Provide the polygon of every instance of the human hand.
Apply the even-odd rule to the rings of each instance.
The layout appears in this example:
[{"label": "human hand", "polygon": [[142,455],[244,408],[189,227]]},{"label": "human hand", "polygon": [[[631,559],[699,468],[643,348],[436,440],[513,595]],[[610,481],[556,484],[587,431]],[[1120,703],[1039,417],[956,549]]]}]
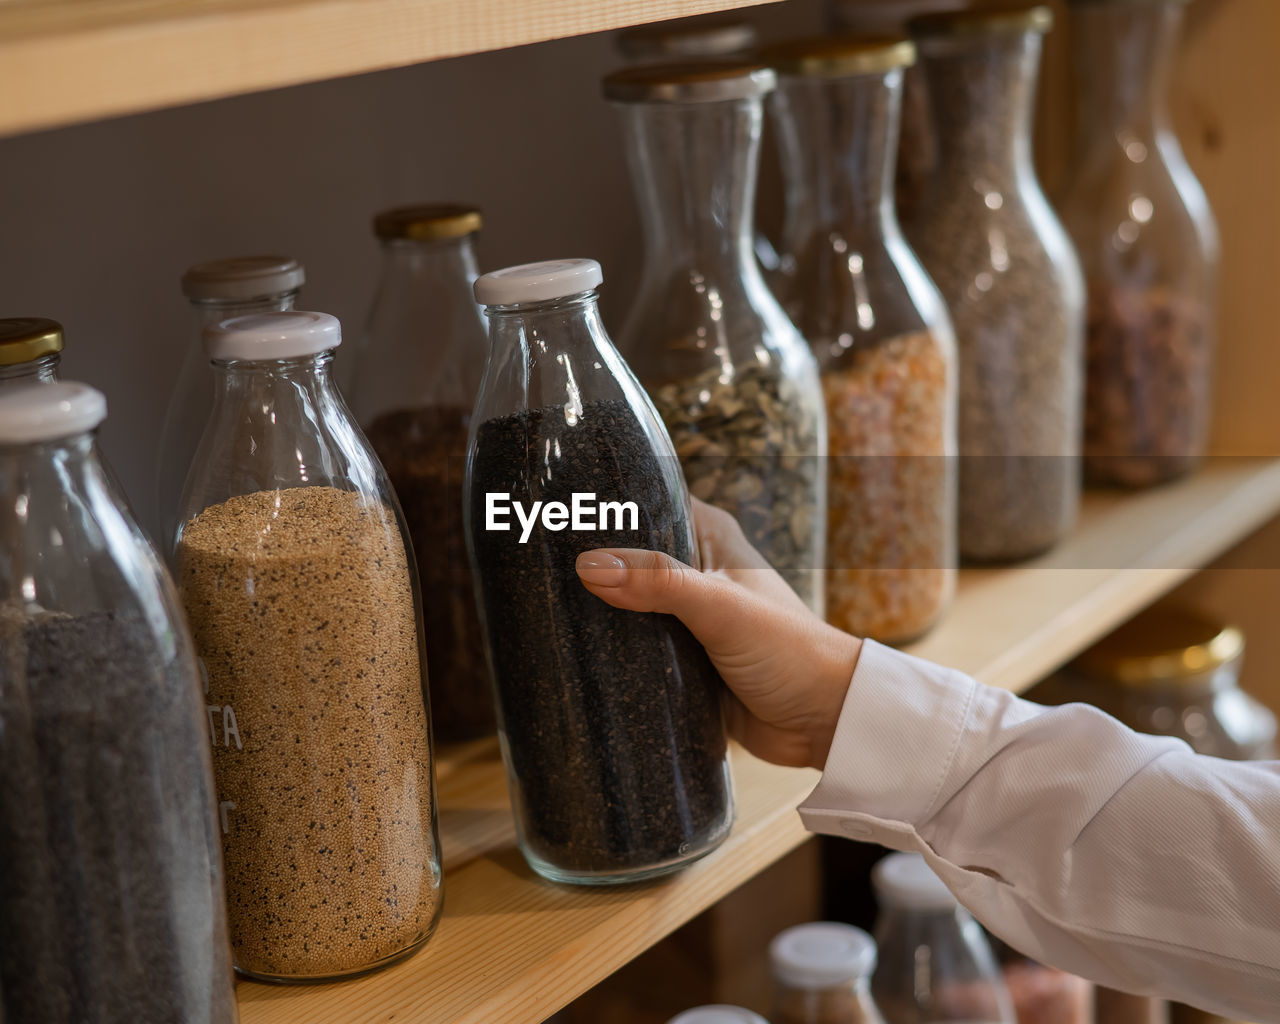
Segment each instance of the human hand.
[{"label": "human hand", "polygon": [[823,768],[862,642],[817,618],[752,546],[730,514],[694,499],[694,526],[701,559],[701,572],[663,553],[634,549],[600,549],[581,553],[575,566],[587,590],[614,606],[634,611],[670,613],[680,619],[704,647],[731,692],[725,705],[728,731],[757,757],[783,765]]}]

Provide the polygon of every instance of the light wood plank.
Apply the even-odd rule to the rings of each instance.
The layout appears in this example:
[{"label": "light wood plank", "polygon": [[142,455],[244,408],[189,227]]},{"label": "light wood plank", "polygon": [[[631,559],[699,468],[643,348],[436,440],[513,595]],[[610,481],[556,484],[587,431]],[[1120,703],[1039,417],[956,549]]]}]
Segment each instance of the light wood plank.
[{"label": "light wood plank", "polygon": [[655,21],[763,3],[772,0],[52,0],[10,0],[0,4],[0,136],[164,107]]},{"label": "light wood plank", "polygon": [[[240,989],[242,1024],[370,1024],[389,1021],[536,1024],[799,845],[806,838],[794,809],[811,788],[817,773],[768,766],[736,748],[733,757],[740,821],[723,849],[674,878],[643,886],[606,890],[573,889],[543,882],[534,877],[517,852],[497,745],[490,741],[448,751],[439,762],[442,837],[446,870],[446,906],[440,929],[424,951],[406,963],[357,981],[318,987],[276,988],[245,983]],[[1233,459],[1217,461],[1184,482],[1146,493],[1090,495],[1076,533],[1047,556],[1018,567],[964,572],[956,604],[942,626],[911,650],[998,685],[1020,691],[1280,512],[1280,461]]]}]

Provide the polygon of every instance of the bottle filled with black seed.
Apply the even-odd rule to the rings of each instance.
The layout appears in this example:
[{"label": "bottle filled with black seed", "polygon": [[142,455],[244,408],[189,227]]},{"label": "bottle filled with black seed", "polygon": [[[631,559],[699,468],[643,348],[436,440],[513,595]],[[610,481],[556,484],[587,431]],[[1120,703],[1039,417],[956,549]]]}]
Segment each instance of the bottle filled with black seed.
[{"label": "bottle filled with black seed", "polygon": [[475,288],[490,320],[490,354],[471,426],[464,490],[467,539],[498,705],[499,726],[522,851],[535,871],[555,881],[583,884],[627,883],[673,871],[711,851],[726,838],[732,825],[733,803],[720,705],[721,683],[705,652],[674,617],[614,609],[587,591],[574,572],[578,554],[599,547],[655,548],[696,567],[689,498],[677,458],[658,414],[605,333],[596,305],[601,267],[593,260],[561,260],[515,267],[480,277]]},{"label": "bottle filled with black seed", "polygon": [[237,1022],[204,702],[196,663],[171,581],[117,493],[95,449],[94,432],[107,413],[102,394],[82,384],[48,382],[6,388],[0,403],[0,870],[0,1020],[15,1024],[233,1024]]}]

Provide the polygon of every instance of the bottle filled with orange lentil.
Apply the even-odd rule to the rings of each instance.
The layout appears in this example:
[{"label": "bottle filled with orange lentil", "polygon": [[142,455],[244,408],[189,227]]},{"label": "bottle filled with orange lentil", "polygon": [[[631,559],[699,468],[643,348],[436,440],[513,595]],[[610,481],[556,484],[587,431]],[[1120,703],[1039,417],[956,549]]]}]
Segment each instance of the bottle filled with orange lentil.
[{"label": "bottle filled with orange lentil", "polygon": [[330,362],[341,337],[337,319],[320,313],[271,312],[229,320],[205,330],[205,351],[213,366],[215,401],[183,494],[174,562],[202,673],[213,754],[234,964],[246,976],[279,981],[315,981],[357,974],[396,961],[426,942],[440,913],[441,889],[420,595],[405,524],[388,478],[331,380]]},{"label": "bottle filled with orange lentil", "polygon": [[900,643],[922,634],[937,620],[952,596],[955,579],[955,393],[954,338],[943,302],[900,232],[892,197],[903,70],[914,61],[914,48],[906,39],[840,37],[782,43],[763,56],[780,74],[774,102],[787,181],[784,247],[787,275],[777,287],[784,305],[817,357],[827,405],[829,446],[826,608],[828,621],[852,633]]}]

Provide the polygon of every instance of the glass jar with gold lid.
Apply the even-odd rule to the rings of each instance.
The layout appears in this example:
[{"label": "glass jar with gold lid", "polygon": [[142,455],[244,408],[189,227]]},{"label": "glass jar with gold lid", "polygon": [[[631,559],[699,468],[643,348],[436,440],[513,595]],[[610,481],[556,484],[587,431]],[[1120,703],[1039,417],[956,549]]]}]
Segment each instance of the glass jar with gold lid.
[{"label": "glass jar with gold lid", "polygon": [[39,317],[18,317],[14,318],[0,318],[0,386],[15,383],[50,383],[58,380],[58,371],[63,345],[63,330],[61,324],[51,319]]},{"label": "glass jar with gold lid", "polygon": [[801,39],[774,46],[761,55],[778,73],[778,90],[770,97],[779,130],[787,198],[783,246],[790,275],[774,286],[787,312],[810,345],[819,366],[828,419],[828,511],[826,605],[828,621],[853,634],[896,643],[917,638],[935,622],[950,599],[955,583],[955,339],[943,300],[903,237],[891,198],[903,72],[916,58],[911,41],[892,36]]},{"label": "glass jar with gold lid", "polygon": [[433,726],[440,742],[458,742],[493,733],[495,720],[482,637],[464,539],[461,487],[469,426],[489,347],[484,321],[471,291],[478,274],[475,242],[482,225],[482,212],[471,204],[437,203],[392,208],[376,215],[372,226],[383,251],[379,283],[356,357],[350,394],[352,409],[392,481],[408,524],[422,585]]},{"label": "glass jar with gold lid", "polygon": [[1276,719],[1272,713],[1238,686],[1246,639],[1241,630],[1194,611],[1171,605],[1158,605],[1142,613],[1071,662],[1054,682],[1053,702],[1082,701],[1091,702],[1139,732],[1180,737],[1199,753],[1234,760],[1265,760],[1275,757]]}]

